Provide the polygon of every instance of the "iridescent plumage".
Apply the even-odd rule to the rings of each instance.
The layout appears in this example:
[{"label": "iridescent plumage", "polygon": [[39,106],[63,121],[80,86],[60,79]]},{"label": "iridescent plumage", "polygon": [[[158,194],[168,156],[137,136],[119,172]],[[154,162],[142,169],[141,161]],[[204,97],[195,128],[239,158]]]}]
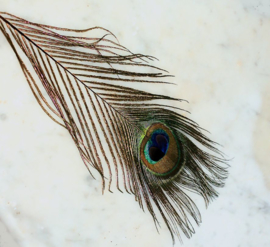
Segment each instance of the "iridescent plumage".
[{"label": "iridescent plumage", "polygon": [[[149,64],[153,57],[140,54],[134,54],[124,47],[120,45],[114,35],[105,29],[98,27],[82,30],[75,30],[55,27],[33,23],[6,13],[0,13],[0,28],[14,51],[29,85],[40,106],[51,119],[67,129],[75,143],[88,170],[92,174],[91,169],[95,170],[101,175],[103,191],[105,187],[105,177],[108,178],[108,189],[110,190],[113,179],[117,188],[121,191],[121,184],[128,193],[132,193],[142,208],[146,207],[152,216],[155,223],[159,223],[155,212],[159,212],[174,239],[175,234],[180,238],[179,228],[189,238],[194,232],[189,216],[199,225],[201,218],[198,209],[188,194],[190,191],[201,195],[207,204],[218,195],[214,187],[222,187],[227,176],[226,162],[212,141],[204,135],[201,128],[194,122],[180,113],[181,109],[173,106],[170,102],[180,100],[167,96],[137,89],[138,84],[151,85],[168,83],[162,80],[168,76],[163,70]],[[106,31],[107,34],[99,36],[81,37],[76,34],[87,32],[92,33],[99,30]],[[114,38],[109,39],[108,34]],[[28,59],[30,63],[24,63]]]}]

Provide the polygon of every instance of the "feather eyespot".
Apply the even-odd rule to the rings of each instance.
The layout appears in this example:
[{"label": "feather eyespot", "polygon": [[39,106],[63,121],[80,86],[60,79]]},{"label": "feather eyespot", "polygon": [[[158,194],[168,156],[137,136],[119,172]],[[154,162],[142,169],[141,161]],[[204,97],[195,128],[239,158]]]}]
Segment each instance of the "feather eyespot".
[{"label": "feather eyespot", "polygon": [[170,176],[178,172],[182,165],[183,159],[180,157],[183,156],[183,151],[181,149],[182,144],[177,139],[171,130],[165,125],[161,123],[155,123],[148,127],[144,136],[142,136],[140,147],[140,155],[142,162],[147,168],[150,172],[157,176],[165,177]]}]

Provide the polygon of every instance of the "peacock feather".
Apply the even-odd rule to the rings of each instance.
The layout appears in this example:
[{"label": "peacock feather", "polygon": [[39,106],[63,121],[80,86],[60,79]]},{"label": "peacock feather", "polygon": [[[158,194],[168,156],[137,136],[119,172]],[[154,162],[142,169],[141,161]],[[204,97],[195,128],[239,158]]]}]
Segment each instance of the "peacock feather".
[{"label": "peacock feather", "polygon": [[[152,216],[155,224],[158,224],[157,211],[163,219],[171,234],[173,240],[176,235],[181,241],[180,230],[189,238],[195,232],[192,223],[192,218],[198,225],[201,221],[201,216],[197,207],[191,198],[192,192],[201,195],[207,205],[214,198],[218,195],[216,188],[222,187],[227,176],[227,164],[222,154],[216,147],[216,143],[210,140],[196,123],[182,114],[182,109],[174,106],[173,102],[177,103],[181,100],[149,91],[154,85],[170,83],[163,80],[169,76],[166,71],[149,64],[155,57],[139,54],[134,54],[120,44],[115,36],[105,28],[97,27],[81,30],[75,30],[44,25],[31,22],[7,13],[0,12],[0,28],[15,53],[23,72],[35,98],[46,114],[54,121],[66,129],[70,134],[78,150],[85,165],[93,177],[95,172],[100,175],[102,183],[102,192],[107,187],[110,192],[113,182],[119,191],[123,190],[134,195],[141,208],[146,208]],[[142,86],[148,84],[152,86],[144,90],[138,89]],[[29,62],[25,63],[28,58]]]}]

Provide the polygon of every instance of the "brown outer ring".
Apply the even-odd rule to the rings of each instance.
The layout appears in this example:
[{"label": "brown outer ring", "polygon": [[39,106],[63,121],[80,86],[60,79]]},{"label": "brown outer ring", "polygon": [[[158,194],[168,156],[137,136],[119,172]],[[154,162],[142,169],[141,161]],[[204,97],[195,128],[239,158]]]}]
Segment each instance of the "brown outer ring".
[{"label": "brown outer ring", "polygon": [[[176,164],[179,160],[179,155],[178,146],[174,136],[169,128],[164,125],[160,123],[155,123],[149,127],[144,138],[143,139],[140,146],[140,151],[141,159],[146,167],[150,170],[161,175],[169,172],[174,168]],[[159,161],[153,165],[147,161],[144,155],[144,148],[147,142],[151,136],[151,133],[157,129],[161,129],[165,130],[168,135],[170,143],[169,146],[168,150],[165,156]]]}]

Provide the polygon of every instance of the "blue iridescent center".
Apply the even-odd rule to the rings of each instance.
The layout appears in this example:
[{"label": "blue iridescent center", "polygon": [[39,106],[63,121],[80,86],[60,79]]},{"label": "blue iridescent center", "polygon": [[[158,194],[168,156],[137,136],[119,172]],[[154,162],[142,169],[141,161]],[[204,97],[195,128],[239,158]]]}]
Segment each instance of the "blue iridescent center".
[{"label": "blue iridescent center", "polygon": [[167,134],[164,130],[160,129],[156,129],[152,134],[145,146],[144,151],[145,156],[148,162],[152,164],[155,164],[165,156],[169,146],[169,138]]}]

